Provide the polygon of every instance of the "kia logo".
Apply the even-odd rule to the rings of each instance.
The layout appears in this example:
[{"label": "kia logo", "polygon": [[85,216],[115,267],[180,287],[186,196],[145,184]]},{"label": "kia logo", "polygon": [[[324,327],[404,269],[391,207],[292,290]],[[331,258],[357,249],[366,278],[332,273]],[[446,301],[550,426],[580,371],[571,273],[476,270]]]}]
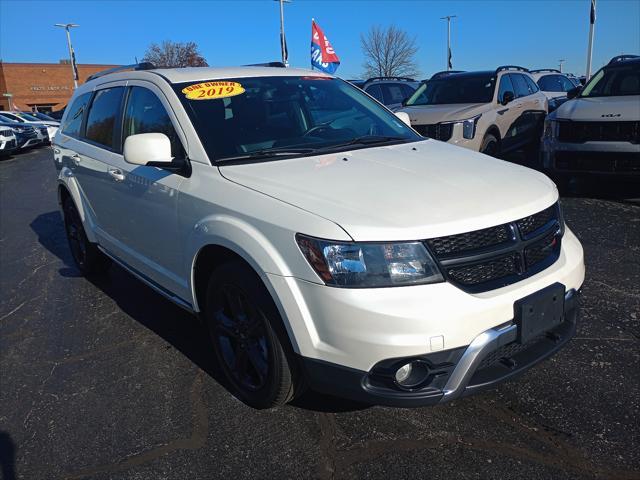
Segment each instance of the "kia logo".
[{"label": "kia logo", "polygon": [[610,113],[612,114],[604,114],[600,116],[603,117],[608,118],[617,117],[621,117],[621,114],[619,113],[613,114],[615,113]]}]

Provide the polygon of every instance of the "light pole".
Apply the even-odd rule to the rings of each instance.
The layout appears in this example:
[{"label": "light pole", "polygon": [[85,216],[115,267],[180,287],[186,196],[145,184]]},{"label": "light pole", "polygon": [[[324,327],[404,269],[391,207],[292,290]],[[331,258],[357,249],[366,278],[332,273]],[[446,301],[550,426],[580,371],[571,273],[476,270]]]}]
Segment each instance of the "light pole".
[{"label": "light pole", "polygon": [[589,34],[588,49],[587,60],[586,73],[585,77],[587,82],[590,78],[591,74],[592,57],[593,45],[594,30],[596,18],[596,0],[591,0],[590,15],[590,25]]},{"label": "light pole", "polygon": [[70,33],[70,28],[79,27],[79,25],[71,23],[65,24],[56,24],[53,26],[64,28],[66,32],[68,46],[72,71],[74,82],[74,88],[77,88],[78,84],[78,75],[77,68],[75,60],[75,55],[72,47]]},{"label": "light pole", "polygon": [[558,60],[559,64],[559,70],[561,74],[563,71],[563,63],[567,60],[563,59],[560,59]]},{"label": "light pole", "polygon": [[288,59],[288,52],[285,35],[284,28],[284,3],[290,3],[292,0],[273,0],[279,2],[280,16],[280,35],[281,51],[282,63],[287,67],[289,66]]},{"label": "light pole", "polygon": [[441,19],[446,20],[447,20],[447,71],[451,70],[452,68],[452,61],[451,46],[450,31],[450,27],[451,19],[457,17],[457,15],[448,15],[450,16],[441,17]]}]

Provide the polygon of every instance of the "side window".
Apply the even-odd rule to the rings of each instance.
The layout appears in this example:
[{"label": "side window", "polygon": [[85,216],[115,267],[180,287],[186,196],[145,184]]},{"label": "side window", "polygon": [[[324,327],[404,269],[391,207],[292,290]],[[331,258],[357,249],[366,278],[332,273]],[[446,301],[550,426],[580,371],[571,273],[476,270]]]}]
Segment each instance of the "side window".
[{"label": "side window", "polygon": [[513,93],[515,98],[514,86],[511,81],[510,75],[502,75],[499,86],[498,99],[499,103],[503,101],[505,92],[509,91]]},{"label": "side window", "polygon": [[377,100],[382,103],[384,103],[384,101],[382,91],[379,85],[377,84],[373,84],[366,88],[366,92]]},{"label": "side window", "polygon": [[524,77],[529,87],[529,90],[531,94],[535,93],[539,91],[539,88],[535,82],[530,76],[526,75],[524,75]]},{"label": "side window", "polygon": [[542,91],[553,92],[558,91],[559,86],[556,80],[556,75],[547,75],[540,77],[537,83]]},{"label": "side window", "polygon": [[156,95],[150,89],[135,86],[131,88],[126,107],[123,124],[123,142],[128,136],[137,134],[148,133],[163,133],[171,140],[171,147],[172,157],[176,158],[180,158],[184,157],[184,149],[172,123],[163,105]]},{"label": "side window", "polygon": [[402,89],[402,85],[396,84],[388,83],[386,84],[382,84],[381,87],[385,101],[384,103],[387,105],[392,104],[401,103],[405,97],[404,92]]},{"label": "side window", "polygon": [[401,86],[403,90],[404,96],[404,98],[408,98],[413,95],[414,91],[415,93],[416,88],[406,84],[402,84]]},{"label": "side window", "polygon": [[89,108],[86,127],[85,138],[91,141],[112,149],[115,148],[115,141],[114,137],[116,124],[118,119],[124,88],[125,87],[113,87],[97,91]]},{"label": "side window", "polygon": [[91,97],[92,93],[88,92],[76,98],[69,108],[69,111],[64,124],[61,130],[63,134],[70,136],[79,136],[83,118],[83,117],[87,104]]},{"label": "side window", "polygon": [[560,91],[567,92],[575,87],[573,84],[568,78],[563,76],[559,76],[562,90]]},{"label": "side window", "polygon": [[524,76],[519,74],[508,74],[511,78],[515,91],[515,96],[516,98],[528,96],[530,94],[529,87]]}]

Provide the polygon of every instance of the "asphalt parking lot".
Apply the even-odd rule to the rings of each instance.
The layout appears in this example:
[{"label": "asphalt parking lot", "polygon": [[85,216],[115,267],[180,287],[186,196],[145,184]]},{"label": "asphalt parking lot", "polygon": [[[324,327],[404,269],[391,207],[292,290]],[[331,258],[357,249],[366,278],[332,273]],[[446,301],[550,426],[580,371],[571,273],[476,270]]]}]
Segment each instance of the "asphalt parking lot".
[{"label": "asphalt parking lot", "polygon": [[605,180],[579,184],[562,199],[567,222],[584,244],[588,271],[582,298],[582,312],[576,338],[560,353],[518,379],[491,391],[442,406],[407,410],[359,405],[313,394],[273,411],[255,411],[236,400],[226,391],[209,351],[207,336],[197,320],[114,266],[106,277],[89,280],[79,276],[71,260],[57,206],[55,174],[49,147],[24,153],[0,162],[0,461],[4,479],[101,479],[330,478],[632,479],[640,477],[640,213],[640,186]]}]

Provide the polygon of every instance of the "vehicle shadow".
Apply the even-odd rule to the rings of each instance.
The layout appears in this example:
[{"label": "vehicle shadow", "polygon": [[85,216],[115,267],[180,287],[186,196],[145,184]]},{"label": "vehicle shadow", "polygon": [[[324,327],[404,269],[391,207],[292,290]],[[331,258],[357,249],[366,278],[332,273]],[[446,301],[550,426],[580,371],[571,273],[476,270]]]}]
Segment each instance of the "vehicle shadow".
[{"label": "vehicle shadow", "polygon": [[16,446],[8,432],[0,431],[0,472],[2,472],[2,479],[7,480],[16,480],[15,465]]},{"label": "vehicle shadow", "polygon": [[[88,281],[114,301],[123,312],[166,341],[222,386],[229,391],[229,385],[216,361],[207,329],[197,317],[175,305],[141,282],[117,265],[113,265],[105,274],[87,277]],[[74,264],[67,242],[61,214],[56,210],[38,216],[30,225],[32,229],[38,236],[39,243],[63,262],[65,267],[58,271],[62,277],[77,277],[81,275]],[[358,410],[369,406],[313,392],[307,392],[291,404],[295,407],[308,410],[326,412],[338,412]]]}]

